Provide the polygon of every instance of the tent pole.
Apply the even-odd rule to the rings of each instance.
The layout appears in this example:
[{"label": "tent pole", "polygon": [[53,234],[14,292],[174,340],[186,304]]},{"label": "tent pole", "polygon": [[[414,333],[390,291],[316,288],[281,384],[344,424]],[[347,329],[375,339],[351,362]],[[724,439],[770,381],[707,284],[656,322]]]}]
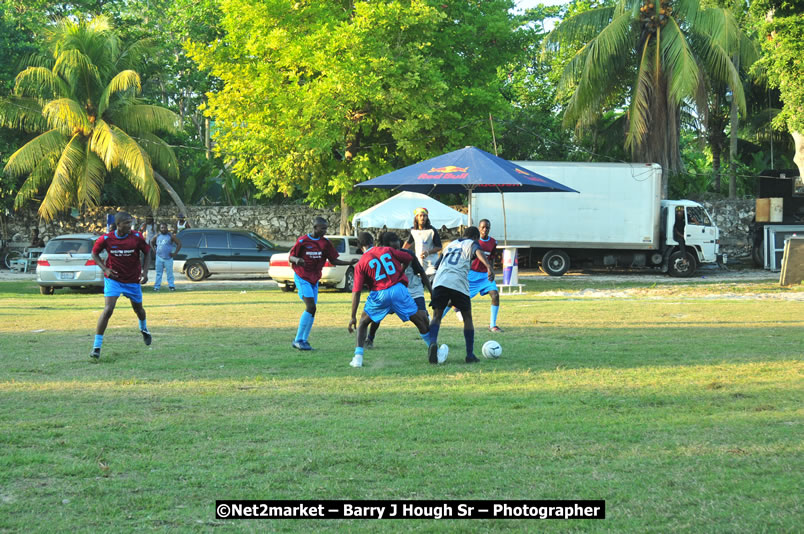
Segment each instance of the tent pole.
[{"label": "tent pole", "polygon": [[472,226],[472,195],[473,189],[469,189],[468,192],[468,226]]},{"label": "tent pole", "polygon": [[504,197],[504,193],[500,190],[501,197],[502,203],[502,208],[504,224],[504,245],[506,246],[508,245],[507,240],[507,221],[505,205]]}]

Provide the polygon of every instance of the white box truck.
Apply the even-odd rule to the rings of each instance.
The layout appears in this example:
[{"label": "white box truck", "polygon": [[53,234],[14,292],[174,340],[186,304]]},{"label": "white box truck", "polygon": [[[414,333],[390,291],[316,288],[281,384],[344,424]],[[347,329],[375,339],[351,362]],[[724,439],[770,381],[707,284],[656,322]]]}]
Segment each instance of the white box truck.
[{"label": "white box truck", "polygon": [[[482,219],[490,219],[494,236],[502,243],[506,232],[508,245],[528,246],[540,261],[542,270],[549,275],[560,276],[572,266],[590,265],[632,267],[653,267],[678,277],[691,277],[699,264],[722,262],[719,252],[719,231],[712,218],[700,204],[687,200],[661,200],[661,167],[657,164],[642,164],[517,161],[515,163],[574,189],[580,193],[506,193],[502,199],[500,193],[471,193],[471,219],[475,225]],[[686,254],[682,253],[677,242],[672,237],[677,208],[684,211]],[[505,208],[505,230],[503,213],[503,199]]]}]

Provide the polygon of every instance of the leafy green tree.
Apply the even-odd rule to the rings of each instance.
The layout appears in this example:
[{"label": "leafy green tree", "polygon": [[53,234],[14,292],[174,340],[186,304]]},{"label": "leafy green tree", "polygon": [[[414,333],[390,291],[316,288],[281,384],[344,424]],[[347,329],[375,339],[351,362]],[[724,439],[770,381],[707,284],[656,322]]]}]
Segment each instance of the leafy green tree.
[{"label": "leafy green tree", "polygon": [[49,31],[48,43],[51,55],[37,60],[16,77],[14,95],[0,101],[0,124],[40,134],[14,153],[5,166],[5,173],[13,177],[28,176],[16,196],[15,207],[20,207],[48,186],[38,212],[46,221],[72,206],[94,206],[98,204],[106,175],[113,169],[119,171],[141,194],[154,210],[159,204],[160,192],[157,181],[166,189],[181,210],[185,209],[181,200],[159,171],[173,177],[178,176],[178,165],[172,150],[156,133],[161,132],[177,132],[180,126],[178,117],[169,110],[141,102],[137,97],[142,84],[135,69],[141,59],[141,42],[124,48],[105,17],[100,17],[87,21],[62,20]]},{"label": "leafy green tree", "polygon": [[233,173],[254,182],[264,194],[302,192],[311,204],[322,206],[341,196],[342,222],[348,206],[357,207],[376,200],[378,193],[353,192],[353,184],[427,157],[468,144],[492,145],[487,115],[506,109],[498,69],[522,51],[524,34],[517,32],[510,1],[469,2],[453,0],[397,2],[393,1],[318,2],[282,0],[221,0],[223,39],[189,45],[189,52],[202,68],[223,81],[222,90],[209,95],[208,114],[215,122],[216,151],[233,161]]},{"label": "leafy green tree", "polygon": [[794,161],[798,167],[800,176],[804,176],[804,13],[798,0],[755,0],[750,7],[752,16],[762,38],[762,46],[765,53],[756,68],[764,70],[771,86],[780,90],[783,109],[774,119],[773,123],[776,128],[788,131],[793,138],[795,145]]},{"label": "leafy green tree", "polygon": [[544,29],[545,21],[559,16],[562,8],[558,6],[546,6],[540,5],[525,12],[520,20],[520,24],[527,24],[531,29],[527,52],[516,57],[504,67],[503,94],[509,103],[508,108],[503,115],[493,117],[496,133],[496,142],[499,155],[512,160],[559,160],[571,159],[575,154],[571,135],[567,135],[562,126],[560,115],[556,112],[555,95],[555,84],[551,77],[552,65],[541,60],[540,53],[541,41],[546,33]]},{"label": "leafy green tree", "polygon": [[744,110],[745,104],[741,81],[731,58],[739,33],[737,22],[728,10],[715,7],[702,7],[698,0],[619,0],[613,5],[603,5],[564,19],[548,36],[545,48],[548,52],[563,53],[568,49],[576,51],[562,73],[561,88],[571,92],[563,122],[581,129],[596,122],[603,111],[617,109],[623,105],[623,94],[627,95],[628,121],[625,144],[633,160],[660,163],[663,169],[663,191],[666,196],[669,176],[683,170],[679,145],[681,125],[680,108],[685,101],[693,103],[702,114],[705,109],[705,77],[729,85],[740,108]]}]

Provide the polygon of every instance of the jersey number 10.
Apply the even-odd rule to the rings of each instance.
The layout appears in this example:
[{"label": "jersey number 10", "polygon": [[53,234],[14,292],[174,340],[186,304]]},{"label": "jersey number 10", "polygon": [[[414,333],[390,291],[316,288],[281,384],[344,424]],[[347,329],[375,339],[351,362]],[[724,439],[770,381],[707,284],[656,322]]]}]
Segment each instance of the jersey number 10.
[{"label": "jersey number 10", "polygon": [[457,265],[461,257],[462,251],[461,249],[455,248],[456,249],[448,250],[444,255],[444,259],[451,265]]}]

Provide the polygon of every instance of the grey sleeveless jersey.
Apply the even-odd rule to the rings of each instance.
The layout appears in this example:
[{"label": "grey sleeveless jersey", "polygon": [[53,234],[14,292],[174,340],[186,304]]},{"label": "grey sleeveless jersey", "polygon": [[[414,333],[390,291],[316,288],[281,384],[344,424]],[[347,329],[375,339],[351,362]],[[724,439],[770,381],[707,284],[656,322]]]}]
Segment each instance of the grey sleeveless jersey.
[{"label": "grey sleeveless jersey", "polygon": [[423,259],[421,255],[425,248],[429,249],[434,246],[436,229],[430,228],[419,230],[411,228],[410,231],[412,241],[413,239],[416,259],[420,262],[426,274],[431,275],[436,271],[435,265],[438,260],[438,253],[426,255]]},{"label": "grey sleeveless jersey", "polygon": [[[408,286],[408,291],[411,297],[411,298],[424,297],[424,288],[423,284],[419,275],[414,272],[412,267],[408,266],[405,271],[405,274],[409,281]],[[415,259],[412,261],[416,261]]]},{"label": "grey sleeveless jersey", "polygon": [[469,288],[468,275],[475,253],[479,248],[477,244],[473,240],[466,238],[453,241],[443,250],[443,254],[433,282],[433,288],[441,286],[453,289],[465,294],[469,296]]}]

